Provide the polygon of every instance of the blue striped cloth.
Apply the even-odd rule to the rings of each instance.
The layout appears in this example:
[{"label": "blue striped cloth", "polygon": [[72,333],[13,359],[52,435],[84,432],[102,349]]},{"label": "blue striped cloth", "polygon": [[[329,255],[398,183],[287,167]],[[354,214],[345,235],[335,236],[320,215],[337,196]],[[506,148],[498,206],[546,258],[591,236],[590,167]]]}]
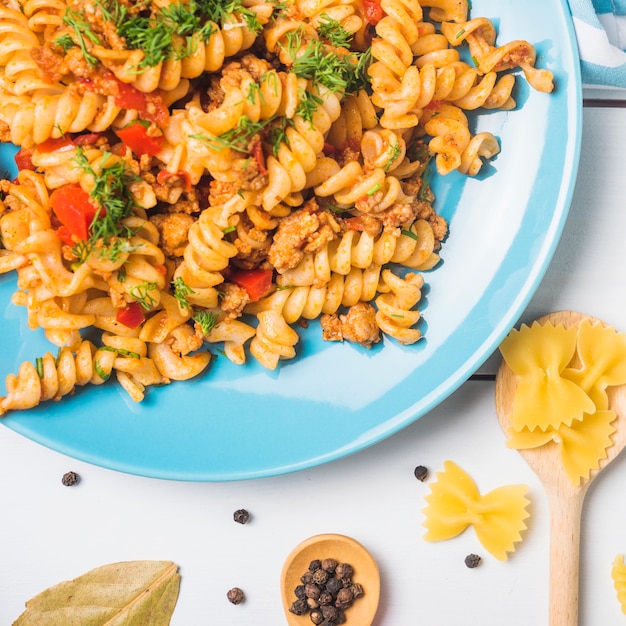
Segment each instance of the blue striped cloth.
[{"label": "blue striped cloth", "polygon": [[606,86],[626,88],[626,0],[568,0],[576,33],[581,62],[582,83],[586,85]]}]

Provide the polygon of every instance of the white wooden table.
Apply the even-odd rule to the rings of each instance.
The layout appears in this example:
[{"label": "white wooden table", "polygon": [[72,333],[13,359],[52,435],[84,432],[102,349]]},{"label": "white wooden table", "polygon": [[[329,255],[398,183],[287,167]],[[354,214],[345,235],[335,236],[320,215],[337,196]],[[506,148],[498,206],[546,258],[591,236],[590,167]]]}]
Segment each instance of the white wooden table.
[{"label": "white wooden table", "polygon": [[[0,626],[11,624],[23,610],[25,601],[49,586],[110,562],[139,559],[172,560],[180,566],[181,588],[172,626],[277,626],[284,623],[278,581],[284,558],[297,543],[311,535],[328,532],[348,534],[363,543],[379,562],[382,579],[381,605],[374,626],[455,626],[462,624],[485,626],[540,626],[548,623],[548,510],[541,486],[519,454],[507,448],[495,414],[493,381],[485,377],[467,382],[447,401],[400,433],[364,451],[334,463],[285,476],[231,483],[184,483],[146,479],[92,466],[55,453],[0,426]],[[624,197],[626,150],[626,112],[621,93],[586,90],[581,165],[572,207],[559,247],[544,280],[523,317],[525,322],[556,309],[575,309],[598,317],[626,331],[626,204]],[[416,465],[427,465],[432,475],[450,458],[472,475],[482,493],[504,484],[525,483],[530,487],[531,513],[523,540],[507,562],[499,562],[485,551],[470,528],[456,539],[431,544],[423,541],[423,512],[429,484],[417,481],[412,473]],[[616,555],[626,552],[626,457],[621,457],[594,483],[586,501],[582,528],[580,626],[616,626],[626,623],[612,585],[611,564]],[[227,601],[226,592],[235,585],[245,590],[246,602],[236,606]],[[63,487],[60,477],[69,470],[77,471],[82,481],[74,487]],[[233,522],[233,512],[241,507],[252,513],[246,526]],[[473,552],[484,557],[478,569],[467,569],[464,556]],[[495,373],[496,359],[489,359],[480,373]]]}]

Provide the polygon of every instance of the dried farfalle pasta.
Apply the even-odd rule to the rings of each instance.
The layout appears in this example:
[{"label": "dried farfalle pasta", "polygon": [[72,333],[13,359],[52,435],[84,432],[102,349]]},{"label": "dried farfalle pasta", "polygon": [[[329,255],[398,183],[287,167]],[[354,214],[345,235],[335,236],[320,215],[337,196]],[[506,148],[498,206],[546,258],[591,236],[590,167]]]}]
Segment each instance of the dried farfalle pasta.
[{"label": "dried farfalle pasta", "polygon": [[524,325],[518,330],[513,330],[500,345],[500,351],[506,363],[516,375],[518,382],[513,403],[511,422],[515,430],[539,428],[544,431],[549,428],[556,429],[562,422],[570,426],[573,420],[582,419],[583,413],[593,413],[596,407],[590,397],[577,385],[562,375],[574,356],[576,348],[577,332],[576,328],[565,328],[561,325],[541,324],[534,322],[531,327]]},{"label": "dried farfalle pasta", "polygon": [[[517,449],[538,448],[545,445],[557,446],[566,475],[575,486],[589,479],[592,472],[599,469],[602,461],[607,458],[609,448],[613,445],[614,423],[617,416],[610,404],[608,389],[626,384],[626,335],[594,319],[582,318],[576,323],[554,325],[552,321],[540,320],[511,333],[503,342],[500,348],[506,364],[517,376],[518,383],[513,400],[518,409],[516,419],[508,430],[507,446]],[[537,419],[536,412],[543,411],[541,420]],[[537,398],[533,407],[533,395]]]},{"label": "dried farfalle pasta", "polygon": [[460,534],[469,526],[473,526],[479,541],[494,556],[500,560],[506,560],[508,552],[514,551],[514,544],[521,541],[521,532],[527,528],[524,521],[529,515],[526,509],[530,501],[525,497],[529,488],[523,484],[502,486],[482,495],[469,475],[452,461],[445,461],[444,471],[436,473],[436,481],[431,486],[431,492],[426,498],[428,505],[424,510],[426,517],[424,525],[427,529],[425,536],[426,541],[438,541],[452,538]]},{"label": "dried farfalle pasta", "polygon": [[618,332],[614,328],[606,326],[599,322],[593,323],[589,320],[583,320],[578,327],[577,342],[577,353],[581,364],[577,367],[571,367],[564,370],[563,376],[573,381],[591,397],[598,409],[608,409],[608,398],[606,392],[607,387],[626,384],[626,335]]},{"label": "dried farfalle pasta", "polygon": [[582,420],[574,420],[571,426],[562,423],[558,428],[544,431],[538,429],[532,430],[525,428],[520,431],[510,430],[506,446],[516,449],[524,449],[535,448],[548,444],[558,445],[563,466],[569,478],[574,485],[579,485],[581,481],[589,478],[591,471],[598,469],[602,460],[606,458],[608,449],[612,444],[611,435],[616,431],[612,424],[616,417],[614,411],[604,410],[598,410],[592,415],[585,414]]},{"label": "dried farfalle pasta", "polygon": [[621,606],[622,611],[626,616],[626,566],[624,562],[624,557],[620,554],[615,559],[612,566],[611,574],[613,581],[615,590],[617,593],[617,598]]}]

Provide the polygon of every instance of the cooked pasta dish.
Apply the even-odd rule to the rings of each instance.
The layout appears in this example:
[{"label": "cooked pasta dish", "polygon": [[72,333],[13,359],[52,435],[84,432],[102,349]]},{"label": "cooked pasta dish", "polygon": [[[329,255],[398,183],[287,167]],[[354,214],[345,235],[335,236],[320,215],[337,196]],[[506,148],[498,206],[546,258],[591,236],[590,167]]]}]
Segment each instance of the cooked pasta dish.
[{"label": "cooked pasta dish", "polygon": [[458,172],[473,177],[501,148],[493,133],[471,131],[471,111],[515,109],[513,86],[520,77],[545,94],[554,89],[552,72],[536,67],[536,49],[526,40],[499,42],[491,19],[469,16],[467,0],[2,0],[0,8],[0,141],[16,145],[17,177],[0,181],[0,273],[16,272],[18,284],[11,303],[25,307],[29,327],[42,330],[54,349],[6,376],[6,395],[0,398],[0,415],[71,395],[78,386],[103,384],[113,376],[134,401],[142,401],[148,387],[196,377],[206,371],[216,350],[237,365],[253,358],[270,370],[296,355],[304,326],[317,319],[324,339],[371,346],[385,337],[409,346],[423,337],[418,325],[425,272],[436,269],[449,224],[436,212],[428,176]]}]

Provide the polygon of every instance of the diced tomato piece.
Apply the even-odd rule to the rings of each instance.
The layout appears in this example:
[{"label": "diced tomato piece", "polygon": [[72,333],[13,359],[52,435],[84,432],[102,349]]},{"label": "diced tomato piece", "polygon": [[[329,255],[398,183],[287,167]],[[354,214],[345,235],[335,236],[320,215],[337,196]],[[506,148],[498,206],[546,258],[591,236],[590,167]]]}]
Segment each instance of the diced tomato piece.
[{"label": "diced tomato piece", "polygon": [[230,271],[228,277],[230,281],[245,289],[252,302],[257,301],[264,296],[268,294],[271,289],[273,278],[273,271],[258,268],[249,270],[234,270]]},{"label": "diced tomato piece", "polygon": [[264,175],[268,173],[265,164],[265,157],[263,151],[262,145],[260,140],[253,145],[252,151],[252,155],[256,160],[259,172]]},{"label": "diced tomato piece", "polygon": [[[366,230],[366,226],[361,216],[357,216],[353,217],[350,217],[343,220],[347,227],[353,230],[358,231],[362,231]],[[364,197],[367,198],[367,196]]]},{"label": "diced tomato piece", "polygon": [[79,135],[74,137],[74,143],[79,146],[94,145],[102,135],[101,133],[87,133]]},{"label": "diced tomato piece", "polygon": [[327,156],[332,156],[336,155],[338,151],[337,147],[330,143],[326,142],[325,141],[323,149],[323,153]]},{"label": "diced tomato piece", "polygon": [[116,320],[120,323],[130,328],[137,328],[145,319],[141,305],[137,302],[131,302],[125,307],[117,310]]},{"label": "diced tomato piece", "polygon": [[169,111],[159,90],[151,93],[146,94],[146,106],[140,113],[141,118],[152,122],[161,127],[165,126],[169,117]]},{"label": "diced tomato piece", "polygon": [[72,246],[76,243],[72,236],[70,229],[66,226],[62,225],[56,229],[56,233],[63,243],[67,245]]},{"label": "diced tomato piece", "polygon": [[184,188],[186,192],[190,192],[192,188],[191,179],[190,175],[185,171],[181,170],[175,173],[165,170],[161,170],[157,175],[157,183],[162,184],[167,184],[168,179],[173,177],[180,178],[184,181]]},{"label": "diced tomato piece", "polygon": [[144,155],[153,156],[159,153],[162,148],[164,140],[164,136],[154,136],[148,135],[147,129],[141,122],[136,121],[121,129],[114,131],[127,147],[134,153],[139,156]]},{"label": "diced tomato piece", "polygon": [[36,169],[32,162],[32,150],[25,148],[21,148],[15,155],[14,159],[19,171],[20,170],[34,170]]},{"label": "diced tomato piece", "polygon": [[438,109],[441,105],[443,101],[437,100],[431,100],[424,108],[428,110],[434,110]]},{"label": "diced tomato piece", "polygon": [[50,196],[50,203],[53,211],[66,230],[63,231],[65,238],[69,232],[70,239],[84,241],[88,239],[90,226],[97,212],[97,208],[91,201],[89,194],[82,189],[79,184],[69,184],[54,190]]},{"label": "diced tomato piece", "polygon": [[118,93],[114,96],[114,101],[117,106],[127,109],[132,109],[142,111],[146,105],[146,95],[131,85],[118,81],[117,89]]},{"label": "diced tomato piece", "polygon": [[385,15],[385,13],[382,8],[380,2],[373,0],[364,0],[364,9],[366,18],[369,23],[375,26]]},{"label": "diced tomato piece", "polygon": [[75,145],[72,139],[68,134],[59,138],[50,138],[39,144],[37,144],[36,148],[39,152],[44,153],[54,152],[72,149],[76,146]]}]

